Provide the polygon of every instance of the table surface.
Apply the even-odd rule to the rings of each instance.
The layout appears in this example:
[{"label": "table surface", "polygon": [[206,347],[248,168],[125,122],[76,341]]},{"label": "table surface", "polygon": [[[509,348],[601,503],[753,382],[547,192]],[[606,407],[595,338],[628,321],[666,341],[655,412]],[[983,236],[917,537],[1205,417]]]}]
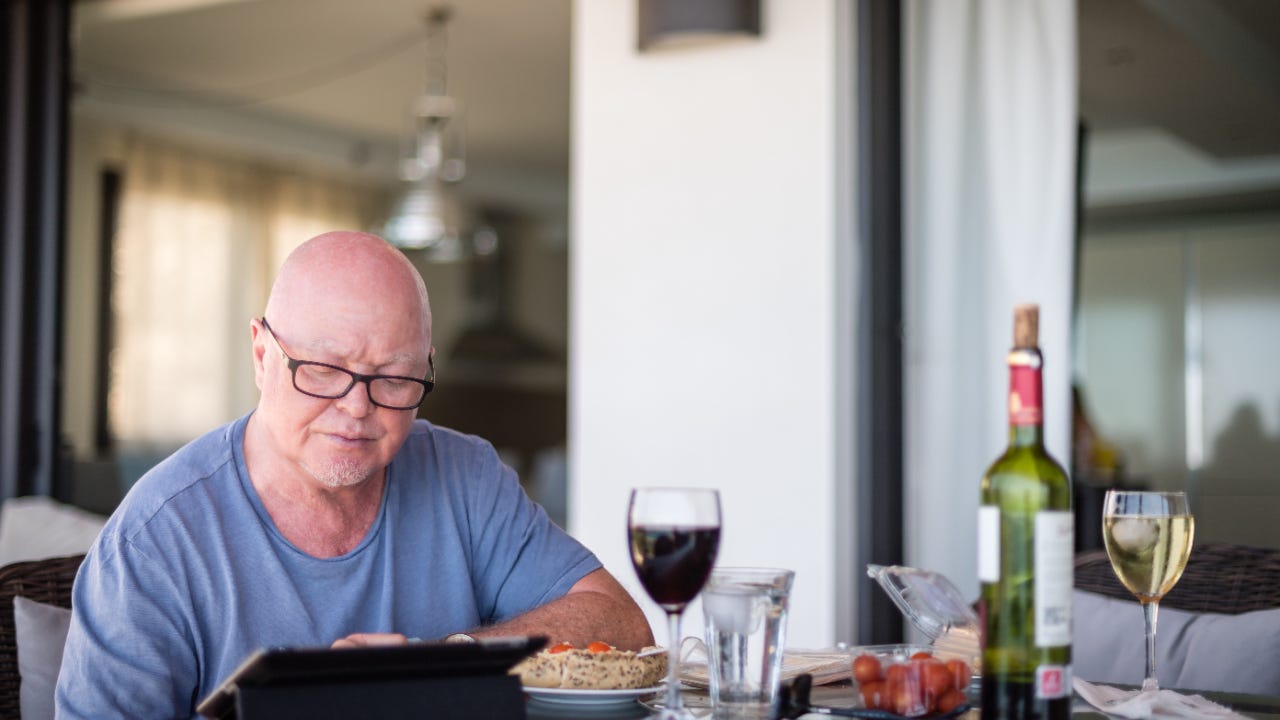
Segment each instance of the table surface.
[{"label": "table surface", "polygon": [[[573,706],[532,701],[527,706],[529,720],[584,720],[592,717],[601,720],[637,720],[648,717],[651,711],[638,703],[604,707]],[[1203,696],[1220,704],[1230,707],[1246,717],[1256,720],[1280,720],[1280,697],[1211,692],[1201,692]],[[837,707],[850,707],[853,701],[853,692],[850,683],[814,687],[811,700],[813,704]],[[711,718],[710,702],[705,691],[686,689],[682,694],[683,702],[697,718]],[[1092,708],[1078,698],[1072,717],[1082,720],[1108,720],[1108,716]],[[977,709],[963,715],[961,720],[977,720],[980,714]],[[805,718],[829,718],[829,715],[809,714]]]}]

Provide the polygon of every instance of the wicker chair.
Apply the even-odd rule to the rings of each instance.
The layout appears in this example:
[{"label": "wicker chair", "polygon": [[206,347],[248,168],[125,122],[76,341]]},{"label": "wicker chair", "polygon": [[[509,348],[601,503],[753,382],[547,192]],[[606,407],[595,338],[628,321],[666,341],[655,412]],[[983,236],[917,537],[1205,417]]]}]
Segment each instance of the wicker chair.
[{"label": "wicker chair", "polygon": [[71,604],[71,590],[76,573],[84,558],[83,554],[77,555],[13,563],[0,569],[0,718],[19,718],[19,679],[13,603],[14,597],[19,595],[35,601],[70,608]]},{"label": "wicker chair", "polygon": [[[1193,612],[1236,614],[1280,607],[1280,549],[1265,548],[1227,544],[1205,544],[1194,546],[1184,573],[1173,589],[1161,599],[1159,606]],[[1126,600],[1133,599],[1133,595],[1118,581],[1104,549],[1079,554],[1075,560],[1075,589]]]}]

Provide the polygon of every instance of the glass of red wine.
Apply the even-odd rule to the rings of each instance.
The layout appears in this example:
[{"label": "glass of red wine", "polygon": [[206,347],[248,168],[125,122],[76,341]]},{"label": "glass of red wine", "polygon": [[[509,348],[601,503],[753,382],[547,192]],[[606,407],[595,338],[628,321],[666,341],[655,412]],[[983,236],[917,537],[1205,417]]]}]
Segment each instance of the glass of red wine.
[{"label": "glass of red wine", "polygon": [[650,596],[667,613],[669,630],[667,696],[666,704],[654,716],[667,720],[684,720],[692,716],[681,707],[678,670],[681,619],[684,609],[698,594],[707,580],[716,559],[720,538],[721,516],[718,490],[696,488],[640,488],[632,490],[628,512],[628,529],[632,563],[642,584]]}]

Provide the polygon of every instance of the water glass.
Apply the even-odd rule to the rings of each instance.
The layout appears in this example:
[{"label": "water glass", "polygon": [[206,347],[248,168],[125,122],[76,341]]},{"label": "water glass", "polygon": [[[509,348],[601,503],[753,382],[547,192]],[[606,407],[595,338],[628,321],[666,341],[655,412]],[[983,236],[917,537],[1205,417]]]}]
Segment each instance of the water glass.
[{"label": "water glass", "polygon": [[779,688],[785,642],[789,594],[794,577],[794,571],[772,568],[720,568],[713,571],[702,593],[708,654],[710,695],[717,714],[768,714]]}]

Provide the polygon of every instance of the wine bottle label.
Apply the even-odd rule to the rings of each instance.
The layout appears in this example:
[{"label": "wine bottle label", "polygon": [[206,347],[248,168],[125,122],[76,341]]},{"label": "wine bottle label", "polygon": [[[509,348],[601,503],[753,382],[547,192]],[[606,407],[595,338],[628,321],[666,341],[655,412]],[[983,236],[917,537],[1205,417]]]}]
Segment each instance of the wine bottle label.
[{"label": "wine bottle label", "polygon": [[1072,692],[1071,669],[1069,665],[1064,666],[1054,665],[1043,665],[1037,667],[1035,675],[1035,695],[1036,699],[1052,700],[1070,696]]},{"label": "wine bottle label", "polygon": [[1000,581],[1000,511],[998,506],[990,505],[983,505],[979,507],[978,522],[978,577],[980,583],[995,583]]},{"label": "wine bottle label", "polygon": [[1038,511],[1035,516],[1034,545],[1035,588],[1034,593],[1036,646],[1041,647],[1059,647],[1071,645],[1071,606],[1073,583],[1073,557],[1074,535],[1073,516],[1071,511]]},{"label": "wine bottle label", "polygon": [[1043,423],[1042,400],[1042,382],[1041,369],[1033,367],[1010,365],[1009,425],[1038,425]]}]

